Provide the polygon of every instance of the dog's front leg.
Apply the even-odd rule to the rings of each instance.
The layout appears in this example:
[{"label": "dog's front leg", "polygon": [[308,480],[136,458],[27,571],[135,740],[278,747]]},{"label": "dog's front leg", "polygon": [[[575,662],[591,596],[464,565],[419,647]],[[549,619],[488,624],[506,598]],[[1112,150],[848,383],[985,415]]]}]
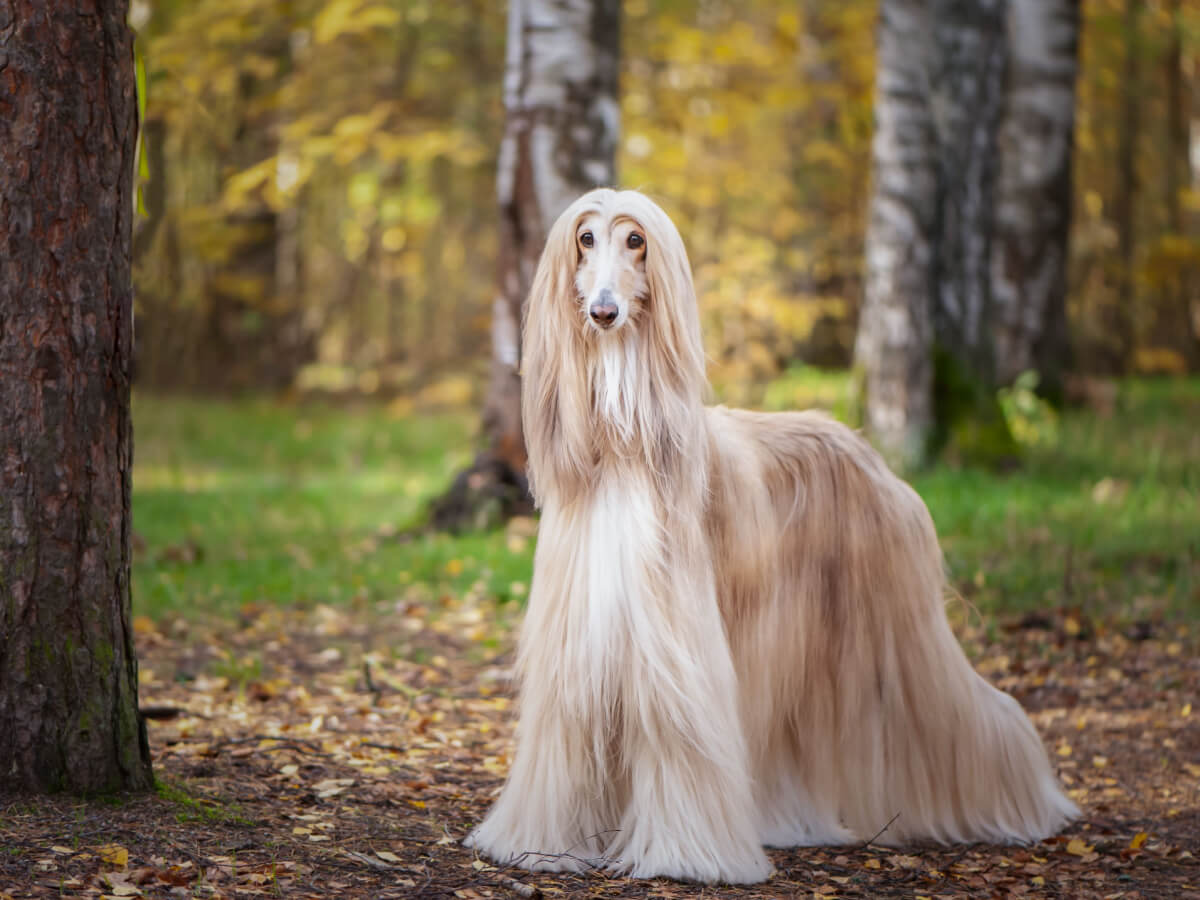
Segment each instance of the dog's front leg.
[{"label": "dog's front leg", "polygon": [[[605,829],[602,806],[611,789],[599,777],[594,751],[583,739],[591,732],[579,718],[579,711],[569,709],[562,701],[561,694],[544,681],[528,676],[522,695],[522,713],[513,765],[501,794],[483,822],[464,841],[498,863],[536,871],[581,871],[605,865],[601,852],[611,836]],[[617,821],[615,812],[606,817],[609,829]]]},{"label": "dog's front leg", "polygon": [[607,855],[620,858],[619,868],[639,877],[663,876],[702,882],[756,883],[769,877],[772,868],[759,843],[746,744],[738,711],[736,677],[711,586],[684,585],[692,609],[665,608],[667,621],[644,621],[636,632],[630,678],[623,696],[624,717],[622,754],[630,774],[630,795],[619,832],[610,845]]}]

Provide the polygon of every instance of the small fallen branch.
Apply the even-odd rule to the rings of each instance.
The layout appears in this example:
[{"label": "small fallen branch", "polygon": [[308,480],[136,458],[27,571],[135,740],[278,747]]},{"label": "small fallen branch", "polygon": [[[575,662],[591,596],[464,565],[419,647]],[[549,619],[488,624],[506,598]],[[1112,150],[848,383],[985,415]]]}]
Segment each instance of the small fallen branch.
[{"label": "small fallen branch", "polygon": [[139,712],[142,717],[149,720],[166,720],[184,716],[206,719],[210,719],[213,717],[200,713],[191,711],[184,707],[164,705],[147,705],[139,708]]},{"label": "small fallen branch", "polygon": [[266,741],[274,742],[276,746],[260,748],[263,752],[272,752],[280,750],[291,750],[295,752],[328,758],[332,758],[332,754],[322,751],[315,743],[297,738],[283,737],[267,735],[252,735],[240,738],[230,738],[221,740],[211,745],[213,750],[219,750],[226,747]]},{"label": "small fallen branch", "polygon": [[349,857],[373,869],[380,870],[391,870],[393,866],[381,860],[356,851],[343,849],[343,853]]},{"label": "small fallen branch", "polygon": [[868,849],[873,843],[876,840],[900,817],[900,812],[897,812],[886,824],[859,848],[860,851]]}]

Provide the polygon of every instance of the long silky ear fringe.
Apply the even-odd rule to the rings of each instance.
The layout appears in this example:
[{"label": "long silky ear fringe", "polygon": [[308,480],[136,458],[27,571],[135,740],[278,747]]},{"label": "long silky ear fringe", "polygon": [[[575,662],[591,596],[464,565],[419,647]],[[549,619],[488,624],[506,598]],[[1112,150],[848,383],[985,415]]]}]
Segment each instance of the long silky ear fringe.
[{"label": "long silky ear fringe", "polygon": [[528,471],[531,488],[539,504],[542,500],[541,475],[552,471],[568,471],[575,481],[584,482],[591,455],[586,425],[589,403],[585,373],[578,364],[583,344],[578,297],[574,279],[579,260],[575,240],[576,225],[583,216],[598,207],[601,191],[577,199],[558,219],[550,230],[524,309],[521,370],[522,388],[522,417],[529,458]]}]

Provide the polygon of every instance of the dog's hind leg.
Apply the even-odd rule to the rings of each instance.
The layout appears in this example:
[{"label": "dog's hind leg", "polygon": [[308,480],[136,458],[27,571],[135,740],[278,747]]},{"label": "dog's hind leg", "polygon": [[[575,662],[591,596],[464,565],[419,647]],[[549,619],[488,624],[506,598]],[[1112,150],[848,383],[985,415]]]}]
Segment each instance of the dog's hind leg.
[{"label": "dog's hind leg", "polygon": [[816,790],[804,779],[807,772],[828,770],[828,765],[801,765],[796,761],[804,754],[810,755],[827,750],[825,742],[813,741],[804,747],[781,730],[757,767],[758,781],[756,785],[760,840],[768,847],[827,846],[855,843],[858,839],[841,821],[837,803],[829,790]]},{"label": "dog's hind leg", "polygon": [[839,605],[842,628],[826,690],[836,701],[835,746],[841,760],[841,810],[849,826],[865,839],[889,825],[879,839],[883,844],[929,839],[945,842],[1031,842],[1050,836],[1078,814],[1074,804],[1062,793],[1039,735],[1017,701],[991,685],[974,670],[949,627],[944,607],[942,561],[933,524],[920,498],[907,485],[881,471],[869,485],[844,477],[839,498],[844,520],[858,525],[844,529],[841,558],[847,561],[841,595],[829,599]]}]

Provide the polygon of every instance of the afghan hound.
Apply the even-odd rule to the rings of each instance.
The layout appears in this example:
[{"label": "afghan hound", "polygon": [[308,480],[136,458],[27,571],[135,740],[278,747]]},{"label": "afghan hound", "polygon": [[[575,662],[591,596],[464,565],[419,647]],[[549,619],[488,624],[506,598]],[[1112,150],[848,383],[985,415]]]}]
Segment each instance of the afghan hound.
[{"label": "afghan hound", "polygon": [[924,502],[857,433],[816,412],[766,414],[702,405],[707,386],[696,299],[686,251],[673,222],[641,193],[600,189],[578,198],[553,225],[534,280],[524,323],[522,402],[532,488],[542,511],[531,594],[519,645],[520,718],[512,770],[494,807],[466,842],[494,860],[535,870],[577,870],[599,865],[634,875],[752,884],[772,873],[762,846],[845,844],[877,836],[879,842],[1029,842],[1051,835],[1079,812],[1060,789],[1041,740],[1018,703],[972,670],[944,615],[944,561]]}]

